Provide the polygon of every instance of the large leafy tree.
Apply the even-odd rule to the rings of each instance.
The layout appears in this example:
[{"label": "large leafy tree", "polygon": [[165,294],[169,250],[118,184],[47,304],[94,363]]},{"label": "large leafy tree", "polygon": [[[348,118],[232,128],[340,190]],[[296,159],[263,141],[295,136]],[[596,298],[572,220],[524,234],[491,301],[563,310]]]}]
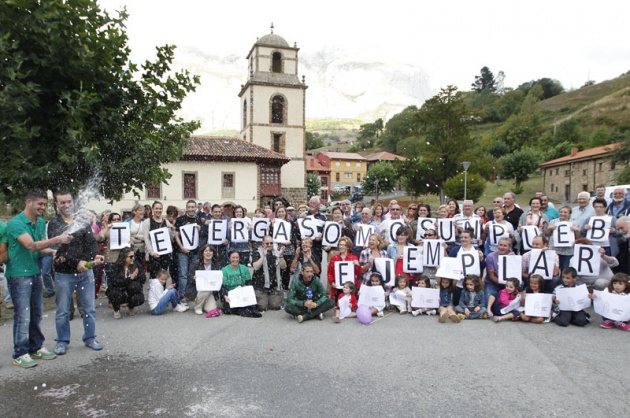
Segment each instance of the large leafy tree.
[{"label": "large leafy tree", "polygon": [[371,165],[362,183],[364,193],[377,195],[392,192],[395,188],[397,180],[396,172],[392,163],[388,161],[381,161]]},{"label": "large leafy tree", "polygon": [[318,173],[314,172],[310,172],[312,173],[308,173],[307,178],[306,184],[307,188],[307,197],[319,196],[320,194],[321,182]]},{"label": "large leafy tree", "polygon": [[407,184],[416,183],[421,186],[412,188],[420,191],[426,189],[428,193],[439,193],[440,199],[444,197],[443,183],[450,177],[462,170],[461,162],[467,159],[475,145],[470,135],[470,129],[476,120],[475,114],[466,104],[463,94],[453,86],[447,86],[436,95],[425,102],[422,107],[417,113],[417,118],[419,129],[424,141],[421,141],[421,152],[422,158],[405,164],[401,164],[399,174],[407,179]]},{"label": "large leafy tree", "polygon": [[0,194],[9,200],[19,199],[30,188],[79,190],[97,173],[99,179],[97,187],[104,197],[118,200],[125,192],[134,191],[151,183],[158,184],[169,178],[169,173],[160,165],[181,158],[188,135],[200,125],[193,121],[186,122],[176,115],[186,94],[194,90],[199,80],[185,71],[171,72],[174,46],[158,46],[156,61],[146,62],[139,67],[130,61],[124,23],[128,15],[123,10],[113,17],[102,11],[94,0],[11,0],[0,3],[0,145],[4,153],[0,173]]},{"label": "large leafy tree", "polygon": [[374,122],[361,125],[357,137],[357,145],[359,149],[366,149],[375,147],[379,141],[382,135],[384,126],[383,120],[380,118]]},{"label": "large leafy tree", "polygon": [[531,174],[534,173],[543,158],[541,152],[532,148],[524,148],[502,157],[501,157],[499,161],[502,167],[502,176],[505,178],[515,178],[515,188],[520,190],[522,182],[530,178]]},{"label": "large leafy tree", "polygon": [[418,108],[413,105],[407,107],[401,112],[395,115],[385,124],[385,128],[381,138],[383,147],[387,151],[394,153],[397,152],[397,146],[399,142],[405,139],[418,136],[418,125],[417,116]]},{"label": "large leafy tree", "polygon": [[485,180],[478,173],[468,173],[466,176],[465,173],[461,173],[447,179],[444,185],[445,192],[449,198],[460,200],[464,199],[464,195],[468,199],[476,201],[482,196],[486,186]]}]

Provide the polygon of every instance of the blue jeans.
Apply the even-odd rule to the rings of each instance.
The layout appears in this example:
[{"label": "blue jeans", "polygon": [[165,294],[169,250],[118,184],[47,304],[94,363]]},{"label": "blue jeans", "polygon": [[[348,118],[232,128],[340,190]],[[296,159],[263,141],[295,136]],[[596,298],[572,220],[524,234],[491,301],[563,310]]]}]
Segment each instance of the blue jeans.
[{"label": "blue jeans", "polygon": [[193,250],[186,254],[179,252],[178,255],[178,282],[177,287],[180,297],[183,299],[186,288],[187,282],[187,278],[189,267],[194,261],[198,259],[198,255],[193,252],[197,250]]},{"label": "blue jeans", "polygon": [[53,280],[51,274],[53,259],[52,255],[46,255],[48,256],[43,256],[39,258],[39,265],[41,273],[43,280],[44,286],[48,294],[51,295],[55,293],[55,290],[53,284]]},{"label": "blue jeans", "polygon": [[492,295],[495,297],[495,303],[491,306],[487,306],[487,310],[492,312],[495,315],[501,315],[498,300],[498,295],[501,289],[505,288],[505,285],[492,283],[493,282],[484,283],[484,289],[486,300],[489,301],[489,296]]},{"label": "blue jeans", "polygon": [[152,315],[160,315],[164,313],[168,306],[169,301],[174,309],[179,303],[179,298],[175,289],[169,289],[162,297],[155,308],[150,311]]},{"label": "blue jeans", "polygon": [[55,277],[56,287],[56,323],[57,337],[56,341],[69,344],[70,340],[70,328],[69,313],[72,302],[72,294],[76,290],[79,301],[83,309],[83,319],[84,333],[82,339],[85,344],[89,344],[96,338],[95,325],[95,282],[93,272],[94,271],[90,270],[86,273],[78,274],[56,273]]},{"label": "blue jeans", "polygon": [[14,322],[13,326],[14,346],[13,359],[28,353],[34,353],[42,347],[45,339],[41,329],[41,323],[43,312],[43,290],[40,275],[35,276],[19,277],[15,277],[8,279],[11,294],[13,299],[14,307]]}]

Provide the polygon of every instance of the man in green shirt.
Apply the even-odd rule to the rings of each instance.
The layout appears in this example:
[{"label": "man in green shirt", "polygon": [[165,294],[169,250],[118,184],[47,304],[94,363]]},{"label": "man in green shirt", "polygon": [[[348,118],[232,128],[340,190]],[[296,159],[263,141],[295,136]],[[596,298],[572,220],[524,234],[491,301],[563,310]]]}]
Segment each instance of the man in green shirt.
[{"label": "man in green shirt", "polygon": [[305,320],[309,320],[317,317],[320,321],[324,318],[323,313],[335,307],[335,303],[330,299],[319,278],[315,277],[313,269],[309,264],[303,267],[301,277],[297,280],[293,280],[287,299],[285,311],[296,318],[300,324]]},{"label": "man in green shirt", "polygon": [[35,189],[27,193],[24,211],[9,221],[7,228],[8,257],[5,274],[14,306],[14,324],[13,329],[14,343],[13,364],[20,367],[29,368],[38,365],[33,359],[49,360],[54,359],[56,355],[48,351],[43,345],[45,339],[41,329],[41,321],[43,313],[43,290],[38,261],[40,251],[50,252],[49,247],[61,243],[67,243],[72,240],[72,236],[66,233],[52,239],[45,240],[45,222],[41,217],[47,205],[47,193],[41,190]]}]

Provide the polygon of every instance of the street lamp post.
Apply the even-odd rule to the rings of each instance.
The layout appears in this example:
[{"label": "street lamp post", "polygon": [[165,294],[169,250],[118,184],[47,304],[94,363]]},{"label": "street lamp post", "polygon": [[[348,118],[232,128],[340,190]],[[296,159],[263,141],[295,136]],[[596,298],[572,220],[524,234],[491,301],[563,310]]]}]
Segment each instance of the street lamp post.
[{"label": "street lamp post", "polygon": [[471,164],[471,162],[469,161],[465,161],[461,163],[464,169],[465,175],[465,183],[464,196],[464,200],[466,200],[467,196],[467,172]]}]

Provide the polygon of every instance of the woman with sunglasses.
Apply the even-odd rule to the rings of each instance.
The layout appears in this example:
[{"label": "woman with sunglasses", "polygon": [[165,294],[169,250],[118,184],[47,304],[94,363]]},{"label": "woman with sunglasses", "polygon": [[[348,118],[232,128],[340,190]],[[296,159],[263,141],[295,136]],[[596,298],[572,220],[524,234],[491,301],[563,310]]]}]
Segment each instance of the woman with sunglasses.
[{"label": "woman with sunglasses", "polygon": [[102,229],[96,237],[96,241],[103,244],[103,253],[105,260],[103,268],[104,276],[101,284],[101,288],[106,291],[110,284],[114,273],[114,265],[119,257],[120,250],[114,250],[110,249],[110,230],[113,224],[122,222],[120,213],[111,212],[106,223],[104,223]]},{"label": "woman with sunglasses", "polygon": [[129,246],[121,249],[117,260],[114,266],[114,272],[107,294],[109,302],[114,310],[114,319],[121,319],[120,308],[122,304],[127,304],[128,312],[129,316],[135,316],[135,307],[142,305],[144,301],[143,285],[145,281],[145,275],[140,263],[136,261],[134,252]]}]

